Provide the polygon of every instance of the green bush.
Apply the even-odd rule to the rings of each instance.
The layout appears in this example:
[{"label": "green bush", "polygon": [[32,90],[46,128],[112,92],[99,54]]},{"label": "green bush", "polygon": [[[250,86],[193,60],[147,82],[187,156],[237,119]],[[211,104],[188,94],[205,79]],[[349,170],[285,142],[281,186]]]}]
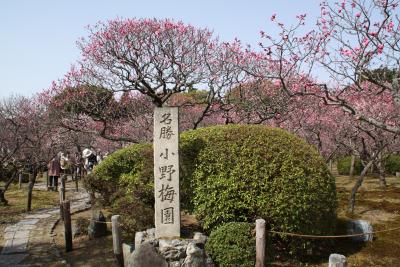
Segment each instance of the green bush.
[{"label": "green bush", "polygon": [[151,144],[136,144],[116,151],[107,157],[98,165],[94,169],[94,175],[98,178],[93,181],[90,188],[94,188],[95,191],[101,194],[106,201],[106,204],[111,204],[115,198],[114,194],[120,189],[123,189],[127,194],[131,193],[145,203],[153,206],[154,200],[153,183],[153,152]]},{"label": "green bush", "polygon": [[111,207],[113,214],[117,214],[121,215],[121,222],[120,224],[124,240],[134,240],[135,234],[138,231],[142,231],[154,227],[154,211],[153,206],[145,203],[140,199],[136,198],[133,194],[124,192],[121,190],[116,196],[114,201]]},{"label": "green bush", "polygon": [[255,264],[255,247],[254,224],[239,222],[232,222],[223,225],[215,230],[211,232],[206,244],[206,250],[210,255],[218,267],[233,266],[253,267]]},{"label": "green bush", "polygon": [[133,241],[135,232],[144,230],[152,226],[154,222],[154,212],[153,208],[154,202],[153,150],[151,144],[135,144],[116,151],[104,159],[99,165],[95,166],[93,173],[87,176],[85,180],[85,185],[90,191],[100,193],[105,205],[111,207],[112,213],[121,215],[121,226],[123,235]]},{"label": "green bush", "polygon": [[398,155],[390,155],[385,161],[385,170],[387,174],[394,175],[397,173],[395,172],[400,172],[400,156]]},{"label": "green bush", "polygon": [[[351,160],[351,156],[347,156],[338,160],[337,165],[337,169],[339,174],[342,175],[348,175],[350,174]],[[354,175],[358,175],[362,172],[363,168],[363,166],[360,159],[359,158],[355,158],[354,169]]]},{"label": "green bush", "polygon": [[[299,138],[282,130],[264,126],[231,125],[204,128],[185,132],[180,135],[180,189],[181,207],[197,215],[203,227],[209,231],[228,222],[236,221],[251,222],[260,217],[266,219],[270,229],[311,234],[329,234],[334,231],[336,202],[335,182],[324,162],[315,149]],[[141,214],[131,209],[123,209],[124,205],[132,199],[140,204],[141,208],[153,216],[154,195],[153,190],[153,151],[150,144],[141,144],[128,147],[113,153],[94,169],[99,181],[115,183],[111,193],[104,189],[106,193],[111,195],[122,204],[115,204],[114,208],[123,216],[130,216],[130,220],[136,221]],[[292,247],[306,247],[306,242],[290,242]],[[139,222],[137,227],[147,224]]]},{"label": "green bush", "polygon": [[266,219],[272,229],[313,234],[328,234],[334,231],[337,204],[335,182],[323,160],[314,148],[299,138],[283,130],[263,126],[233,125],[231,126],[219,126],[199,129],[185,134],[194,140],[202,138],[204,147],[199,151],[196,162],[196,168],[193,173],[195,212],[202,223],[205,229],[212,229],[227,222],[234,221],[253,222],[258,216]]},{"label": "green bush", "polygon": [[[122,218],[122,226],[123,234],[128,238],[133,238],[135,231],[140,231],[152,226],[154,219],[154,190],[153,159],[153,149],[151,144],[135,144],[114,152],[107,157],[95,168],[93,173],[87,176],[84,182],[87,189],[101,194],[104,204],[111,207],[114,214],[120,214]],[[181,207],[190,211],[192,210],[190,198],[192,190],[192,184],[184,177],[188,177],[187,173],[192,173],[194,166],[194,159],[196,156],[196,141],[190,143],[191,146],[185,146],[181,151],[181,168],[180,191]]]}]

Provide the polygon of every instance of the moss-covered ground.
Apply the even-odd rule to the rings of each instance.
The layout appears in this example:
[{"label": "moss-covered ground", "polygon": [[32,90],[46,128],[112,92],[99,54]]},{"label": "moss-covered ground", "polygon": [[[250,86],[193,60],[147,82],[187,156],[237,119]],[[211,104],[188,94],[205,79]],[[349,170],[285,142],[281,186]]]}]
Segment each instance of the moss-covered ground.
[{"label": "moss-covered ground", "polygon": [[[347,204],[351,189],[355,182],[356,177],[352,178],[345,176],[337,176],[336,181],[339,205],[338,212],[338,220],[336,232],[337,235],[346,235],[346,221],[353,219],[363,219],[369,221],[373,227],[373,231],[376,231],[400,227],[400,177],[387,177],[387,183],[388,185],[386,189],[380,188],[378,178],[371,176],[367,177],[357,195],[355,214],[347,214]],[[355,242],[348,238],[342,239],[335,239],[328,245],[319,251],[310,252],[310,255],[300,260],[276,260],[270,265],[275,266],[309,266],[318,267],[327,266],[329,256],[332,252],[347,256],[348,266],[380,266],[391,267],[400,266],[400,229],[394,231],[375,234],[373,242],[359,243]]]}]

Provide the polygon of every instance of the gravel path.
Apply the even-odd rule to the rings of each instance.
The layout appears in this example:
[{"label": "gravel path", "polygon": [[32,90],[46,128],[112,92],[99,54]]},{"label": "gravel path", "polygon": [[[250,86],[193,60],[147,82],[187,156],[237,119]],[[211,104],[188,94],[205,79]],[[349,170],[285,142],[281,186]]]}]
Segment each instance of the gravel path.
[{"label": "gravel path", "polygon": [[[53,241],[52,232],[59,219],[59,207],[54,208],[39,210],[32,213],[26,213],[21,220],[17,223],[9,226],[4,229],[4,237],[5,241],[2,245],[3,248],[0,254],[0,267],[11,266],[65,266],[65,261],[61,256],[56,246]],[[73,184],[66,183],[66,191],[74,192],[71,201],[71,213],[75,213],[90,208],[89,199],[89,195],[85,190],[81,189],[76,193]],[[42,189],[39,183],[35,188]]]}]

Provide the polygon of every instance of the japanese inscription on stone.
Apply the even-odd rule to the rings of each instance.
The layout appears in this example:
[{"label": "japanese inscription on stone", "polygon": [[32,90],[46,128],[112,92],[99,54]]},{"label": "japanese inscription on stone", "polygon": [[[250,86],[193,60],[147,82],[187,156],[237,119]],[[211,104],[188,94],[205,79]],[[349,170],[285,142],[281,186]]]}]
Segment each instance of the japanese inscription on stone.
[{"label": "japanese inscription on stone", "polygon": [[156,237],[180,237],[180,214],[179,191],[179,129],[178,122],[179,120],[177,107],[163,107],[161,108],[155,108],[154,115],[154,134],[153,138],[154,154],[155,204],[155,215]]}]

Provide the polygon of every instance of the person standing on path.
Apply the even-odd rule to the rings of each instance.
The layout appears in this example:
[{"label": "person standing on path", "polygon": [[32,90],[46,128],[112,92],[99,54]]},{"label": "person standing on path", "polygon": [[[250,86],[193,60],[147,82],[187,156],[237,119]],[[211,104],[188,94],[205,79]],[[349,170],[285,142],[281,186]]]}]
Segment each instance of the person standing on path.
[{"label": "person standing on path", "polygon": [[53,190],[57,191],[58,189],[58,179],[60,175],[60,161],[57,155],[48,163],[48,173],[50,181],[50,188]]}]

